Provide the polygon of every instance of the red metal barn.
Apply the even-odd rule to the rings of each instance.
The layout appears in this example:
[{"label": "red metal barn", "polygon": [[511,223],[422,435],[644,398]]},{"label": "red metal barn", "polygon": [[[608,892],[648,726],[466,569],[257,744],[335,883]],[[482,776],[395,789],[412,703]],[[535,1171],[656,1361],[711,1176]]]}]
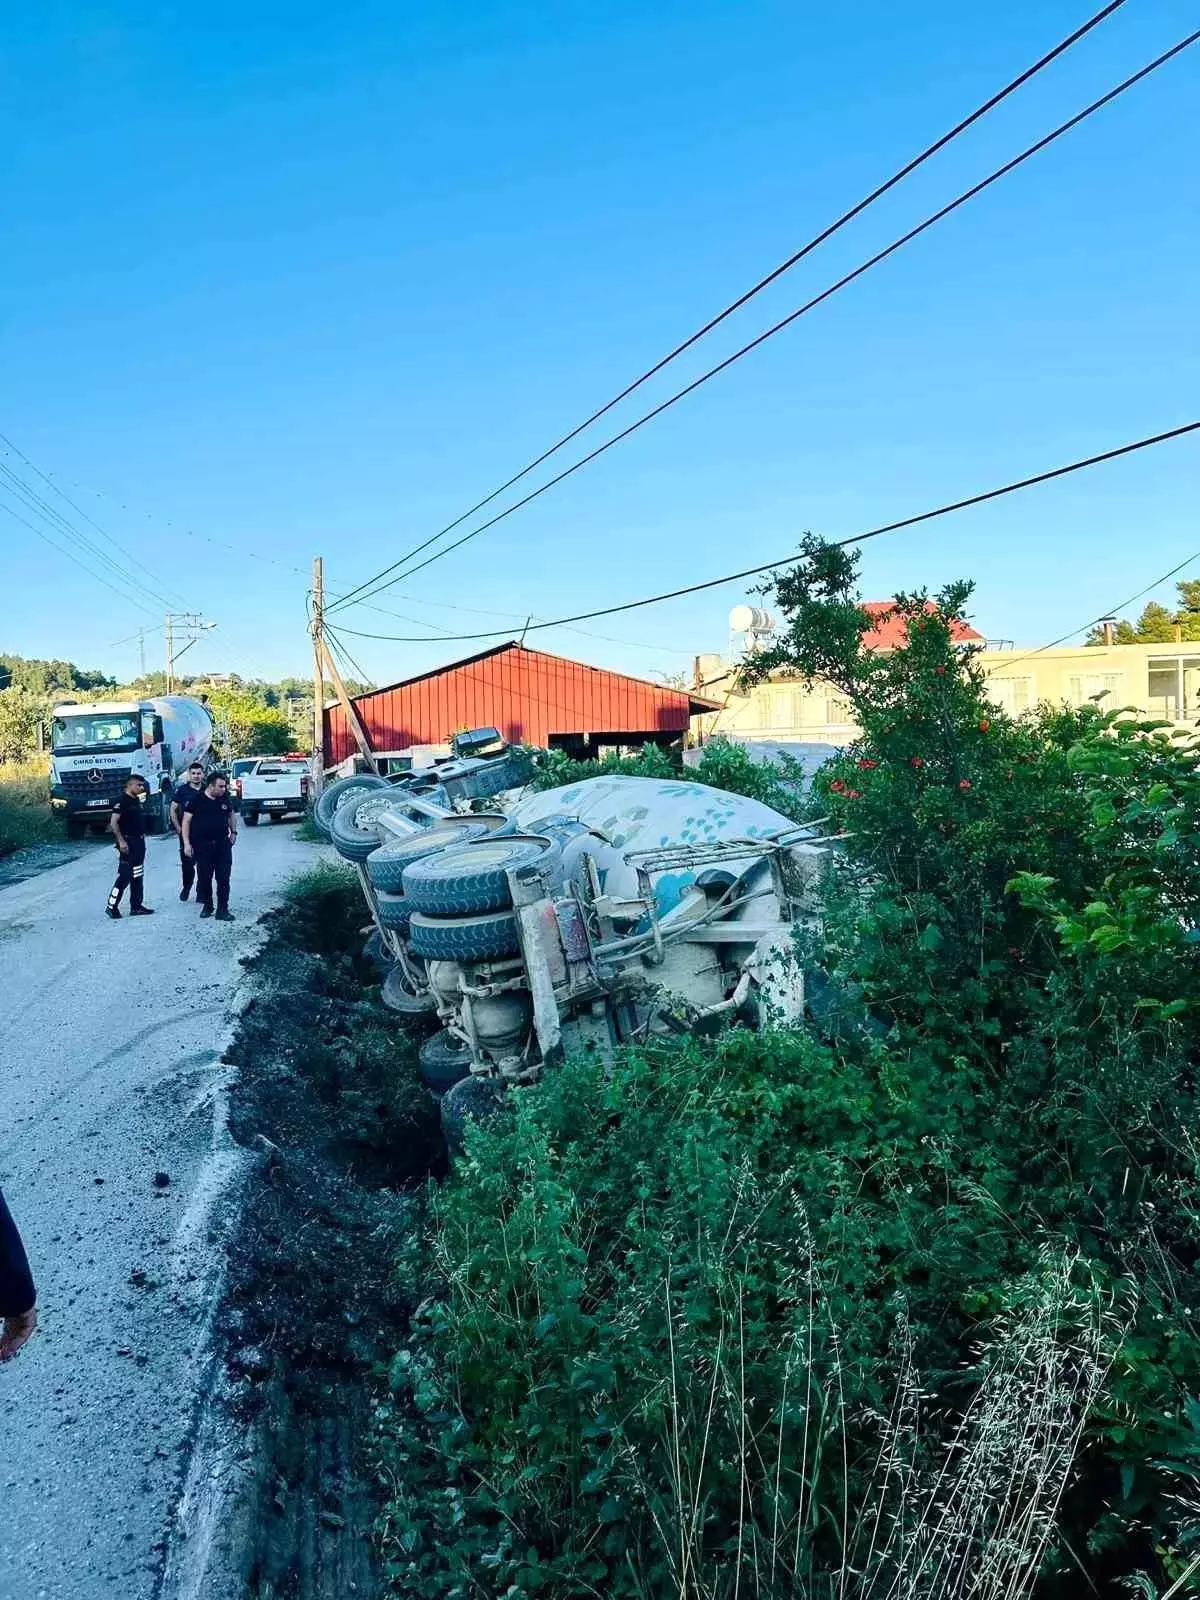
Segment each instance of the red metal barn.
[{"label": "red metal barn", "polygon": [[[465,659],[356,698],[353,702],[373,750],[381,752],[447,742],[456,732],[477,727],[495,726],[509,742],[564,749],[577,756],[593,755],[600,746],[672,744],[688,730],[690,716],[716,707],[689,693],[562,658],[510,641]],[[335,704],[325,710],[325,765],[334,766],[357,749],[342,706]]]}]

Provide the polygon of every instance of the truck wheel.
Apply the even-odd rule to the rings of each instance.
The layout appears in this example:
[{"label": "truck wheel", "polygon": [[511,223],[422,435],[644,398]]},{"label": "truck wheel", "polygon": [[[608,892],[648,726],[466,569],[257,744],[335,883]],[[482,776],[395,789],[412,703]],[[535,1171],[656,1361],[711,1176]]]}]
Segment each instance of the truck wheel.
[{"label": "truck wheel", "polygon": [[407,900],[403,895],[380,889],[377,893],[377,915],[381,926],[404,933],[408,929],[411,917],[411,908]]},{"label": "truck wheel", "polygon": [[414,952],[426,959],[473,961],[517,955],[520,951],[515,913],[510,910],[460,917],[436,917],[418,913],[412,915],[409,935]]},{"label": "truck wheel", "polygon": [[394,803],[390,793],[376,794],[369,793],[364,796],[353,795],[334,813],[331,824],[331,839],[342,858],[361,864],[381,845],[382,841],[375,819]]},{"label": "truck wheel", "polygon": [[386,786],[385,780],[372,774],[362,774],[352,777],[338,780],[322,790],[313,810],[314,824],[327,840],[331,837],[332,819],[339,807],[356,789],[365,795],[367,791]]},{"label": "truck wheel", "polygon": [[367,862],[367,872],[375,889],[399,894],[403,890],[403,870],[415,861],[455,845],[486,836],[490,830],[487,823],[464,819],[438,822],[409,837],[384,844],[370,855]]},{"label": "truck wheel", "polygon": [[247,826],[254,827],[258,825],[259,819],[259,812],[243,812],[243,819]]},{"label": "truck wheel", "polygon": [[504,1105],[506,1089],[503,1081],[471,1075],[457,1083],[441,1099],[441,1122],[448,1149],[452,1157],[462,1151],[467,1127],[470,1122],[483,1122],[495,1116]]},{"label": "truck wheel", "polygon": [[362,956],[364,961],[373,966],[381,980],[387,977],[394,964],[392,956],[384,945],[380,931],[376,927],[365,941]]},{"label": "truck wheel", "polygon": [[440,1097],[469,1074],[472,1058],[470,1048],[444,1028],[422,1043],[419,1050],[419,1063],[422,1079],[431,1092]]},{"label": "truck wheel", "polygon": [[389,1009],[403,1017],[411,1024],[436,1021],[437,998],[429,991],[415,992],[404,983],[404,976],[399,966],[394,966],[384,980],[381,990],[381,1001]]},{"label": "truck wheel", "polygon": [[453,916],[499,910],[512,905],[506,873],[510,870],[539,863],[548,864],[559,851],[549,840],[529,835],[488,838],[439,853],[432,857],[415,863],[404,872],[404,890],[414,911]]}]

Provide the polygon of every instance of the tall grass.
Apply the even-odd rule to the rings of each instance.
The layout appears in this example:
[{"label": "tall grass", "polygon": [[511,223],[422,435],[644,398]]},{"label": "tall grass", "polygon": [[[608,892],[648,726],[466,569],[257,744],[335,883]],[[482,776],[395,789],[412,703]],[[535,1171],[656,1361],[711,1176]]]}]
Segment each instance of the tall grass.
[{"label": "tall grass", "polygon": [[61,829],[49,809],[49,782],[44,758],[18,763],[0,763],[0,856],[59,837]]}]

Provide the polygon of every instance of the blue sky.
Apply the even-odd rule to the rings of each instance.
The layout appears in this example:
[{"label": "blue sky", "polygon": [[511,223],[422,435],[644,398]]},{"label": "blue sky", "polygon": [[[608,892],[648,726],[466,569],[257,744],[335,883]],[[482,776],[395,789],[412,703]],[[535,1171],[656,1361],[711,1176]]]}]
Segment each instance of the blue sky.
[{"label": "blue sky", "polygon": [[[765,0],[347,4],[43,0],[0,40],[0,110],[6,219],[0,263],[0,429],[181,599],[221,625],[190,657],[198,666],[273,674],[308,671],[304,600],[311,555],[323,552],[333,592],[355,585],[472,504],[1087,15],[1085,3],[795,5]],[[784,554],[807,528],[840,536],[1196,416],[1197,48],[561,488],[378,601],[425,628],[356,607],[339,618],[367,632],[466,632],[608,604]],[[976,622],[986,634],[1035,645],[1100,612],[1197,548],[1198,445],[1186,441],[866,548],[863,586],[872,597],[966,575],[977,579]],[[1195,26],[1185,0],[1133,0],[1086,41],[751,305],[611,420],[622,423],[757,332]],[[0,514],[0,577],[8,599],[0,647],[136,671],[136,645],[108,646],[155,622]],[[737,586],[537,639],[545,648],[649,676],[724,645]],[[476,648],[347,640],[368,673],[387,682]]]}]

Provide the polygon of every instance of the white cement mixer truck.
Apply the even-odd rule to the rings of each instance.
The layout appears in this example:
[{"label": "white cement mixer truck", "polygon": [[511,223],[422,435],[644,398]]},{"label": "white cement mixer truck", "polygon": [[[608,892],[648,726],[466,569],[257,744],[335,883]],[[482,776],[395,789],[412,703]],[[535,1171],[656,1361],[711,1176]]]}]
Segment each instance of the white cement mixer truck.
[{"label": "white cement mixer truck", "polygon": [[214,736],[211,714],[199,700],[181,695],[152,698],[59,704],[53,711],[51,730],[51,808],[65,819],[69,836],[81,834],[88,826],[104,827],[128,777],[136,775],[145,781],[148,832],[166,831],[172,790],[193,760],[207,763]]}]

